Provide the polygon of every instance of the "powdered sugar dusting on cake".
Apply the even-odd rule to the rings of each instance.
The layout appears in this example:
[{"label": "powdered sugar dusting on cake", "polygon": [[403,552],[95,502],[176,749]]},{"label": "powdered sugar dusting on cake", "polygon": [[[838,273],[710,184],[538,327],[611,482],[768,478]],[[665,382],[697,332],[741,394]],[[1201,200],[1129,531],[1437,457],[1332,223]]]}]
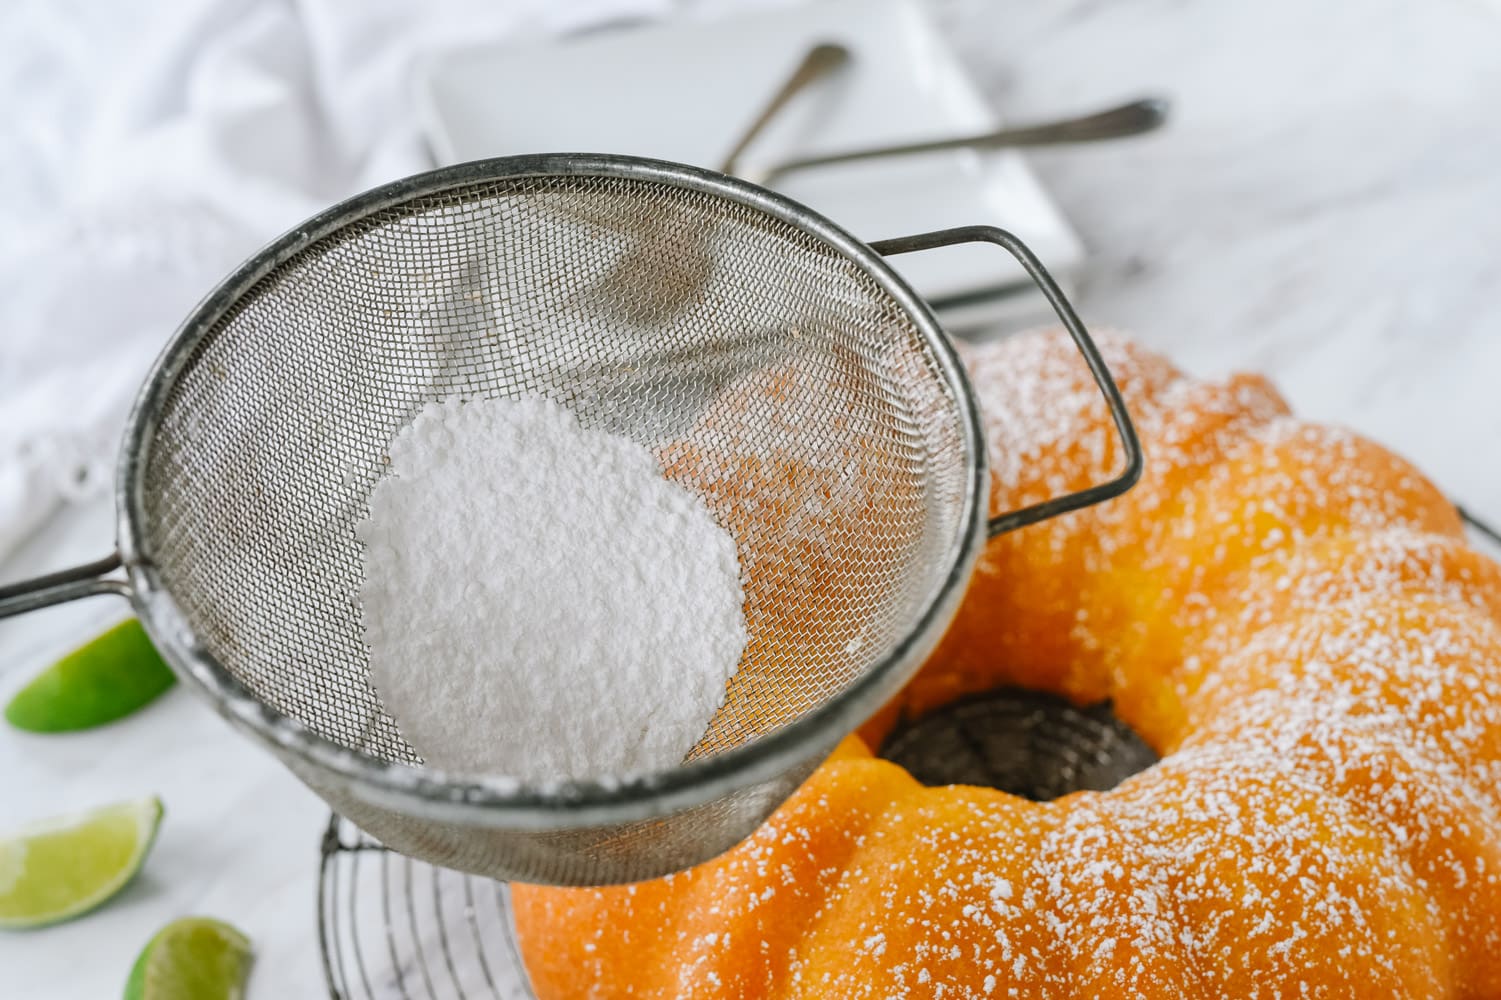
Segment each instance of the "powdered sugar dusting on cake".
[{"label": "powdered sugar dusting on cake", "polygon": [[[1069,631],[1069,648],[1130,720],[1146,723],[1165,759],[1116,789],[1037,805],[985,788],[922,789],[892,765],[849,751],[822,769],[743,849],[681,877],[649,914],[619,890],[602,890],[590,918],[611,927],[713,923],[753,937],[700,960],[724,979],[723,996],[951,997],[1199,996],[1294,997],[1486,995],[1501,978],[1501,599],[1501,569],[1464,545],[1452,507],[1410,466],[1352,433],[1297,422],[1265,380],[1241,376],[1217,385],[1192,379],[1109,331],[1096,337],[1130,404],[1147,452],[1144,483],[1120,500],[997,540],[975,586],[1022,588],[1013,604]],[[1108,479],[1121,461],[1103,401],[1065,336],[1054,331],[965,351],[986,417],[997,511]],[[1074,594],[1045,591],[1047,573],[1079,584]],[[1058,688],[1074,682],[1073,663],[1052,664]]]}]

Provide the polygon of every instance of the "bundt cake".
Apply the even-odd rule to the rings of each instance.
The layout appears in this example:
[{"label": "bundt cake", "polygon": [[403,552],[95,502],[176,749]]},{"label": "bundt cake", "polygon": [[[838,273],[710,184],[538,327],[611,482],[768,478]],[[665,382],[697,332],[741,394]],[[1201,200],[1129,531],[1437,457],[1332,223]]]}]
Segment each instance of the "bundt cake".
[{"label": "bundt cake", "polygon": [[[1145,480],[1123,498],[992,540],[956,620],[938,650],[893,705],[843,745],[755,835],[725,855],[690,871],[647,883],[591,890],[514,886],[515,922],[524,959],[540,998],[1390,997],[1501,998],[1501,570],[1465,545],[1457,511],[1407,463],[1355,435],[1296,421],[1264,379],[1196,380],[1118,335],[1099,340],[1137,421],[1148,457]],[[1034,803],[988,787],[927,787],[869,751],[901,719],[999,685],[1053,692],[1080,704],[1106,701],[1163,759],[1114,788]],[[1104,405],[1065,337],[1045,331],[966,352],[987,425],[997,512],[1107,479],[1120,459]]]}]

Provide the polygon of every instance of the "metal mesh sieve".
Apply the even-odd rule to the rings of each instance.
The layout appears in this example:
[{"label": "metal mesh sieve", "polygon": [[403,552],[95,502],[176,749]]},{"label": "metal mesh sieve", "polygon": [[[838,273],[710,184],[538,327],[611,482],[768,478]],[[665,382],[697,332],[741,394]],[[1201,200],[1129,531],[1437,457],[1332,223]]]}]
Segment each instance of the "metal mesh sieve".
[{"label": "metal mesh sieve", "polygon": [[[129,581],[101,578],[110,561],[32,584],[29,597],[0,591],[0,614],[105,589],[129,594],[163,653],[229,717],[261,739],[332,806],[391,848],[441,866],[503,878],[571,884],[637,880],[684,868],[733,846],[789,795],[842,736],[892,694],[937,638],[961,593],[984,530],[986,479],[976,413],[961,369],[928,311],[872,251],[805,209],[760,189],[692,168],[616,157],[549,156],[472,163],[396,183],[329,210],[261,253],[201,304],[159,361],[131,419],[119,476],[121,557]],[[750,643],[721,710],[682,767],[616,781],[524,785],[496,777],[445,774],[423,767],[370,686],[357,592],[363,568],[355,531],[393,435],[429,400],[543,394],[571,408],[585,424],[627,435],[656,451],[667,474],[697,491],[736,540],[745,580]],[[1135,478],[1136,461],[1117,482],[991,523],[995,531],[1121,491]],[[970,230],[889,245],[888,253],[984,238],[1018,252],[1000,231]],[[1129,422],[1085,334],[1057,299],[1113,404],[1132,453]],[[496,669],[506,667],[505,635],[496,635]]]}]

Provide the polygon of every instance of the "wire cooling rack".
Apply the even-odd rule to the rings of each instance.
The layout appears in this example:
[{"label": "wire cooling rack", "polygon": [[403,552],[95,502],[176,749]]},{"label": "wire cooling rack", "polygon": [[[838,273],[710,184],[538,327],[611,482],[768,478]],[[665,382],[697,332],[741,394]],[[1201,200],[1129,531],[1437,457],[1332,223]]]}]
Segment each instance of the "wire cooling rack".
[{"label": "wire cooling rack", "polygon": [[506,884],[433,866],[389,851],[360,832],[354,825],[334,814],[322,838],[319,895],[319,938],[328,990],[333,1000],[534,1000],[516,946]]}]

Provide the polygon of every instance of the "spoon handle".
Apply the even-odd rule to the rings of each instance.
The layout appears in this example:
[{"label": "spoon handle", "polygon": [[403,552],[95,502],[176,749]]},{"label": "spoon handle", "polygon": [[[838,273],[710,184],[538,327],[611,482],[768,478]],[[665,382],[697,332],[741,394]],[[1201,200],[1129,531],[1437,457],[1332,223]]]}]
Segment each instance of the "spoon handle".
[{"label": "spoon handle", "polygon": [[848,62],[850,52],[846,47],[832,43],[822,43],[811,48],[798,65],[735,143],[718,168],[723,173],[734,174],[738,159],[765,127],[794,96],[806,87]]},{"label": "spoon handle", "polygon": [[745,171],[745,178],[762,184],[793,171],[845,162],[966,148],[992,148],[1044,145],[1094,141],[1132,136],[1155,130],[1167,119],[1168,102],[1160,98],[1143,98],[1087,115],[1027,126],[1010,127],[983,134],[841,152],[787,160],[756,171]]}]

